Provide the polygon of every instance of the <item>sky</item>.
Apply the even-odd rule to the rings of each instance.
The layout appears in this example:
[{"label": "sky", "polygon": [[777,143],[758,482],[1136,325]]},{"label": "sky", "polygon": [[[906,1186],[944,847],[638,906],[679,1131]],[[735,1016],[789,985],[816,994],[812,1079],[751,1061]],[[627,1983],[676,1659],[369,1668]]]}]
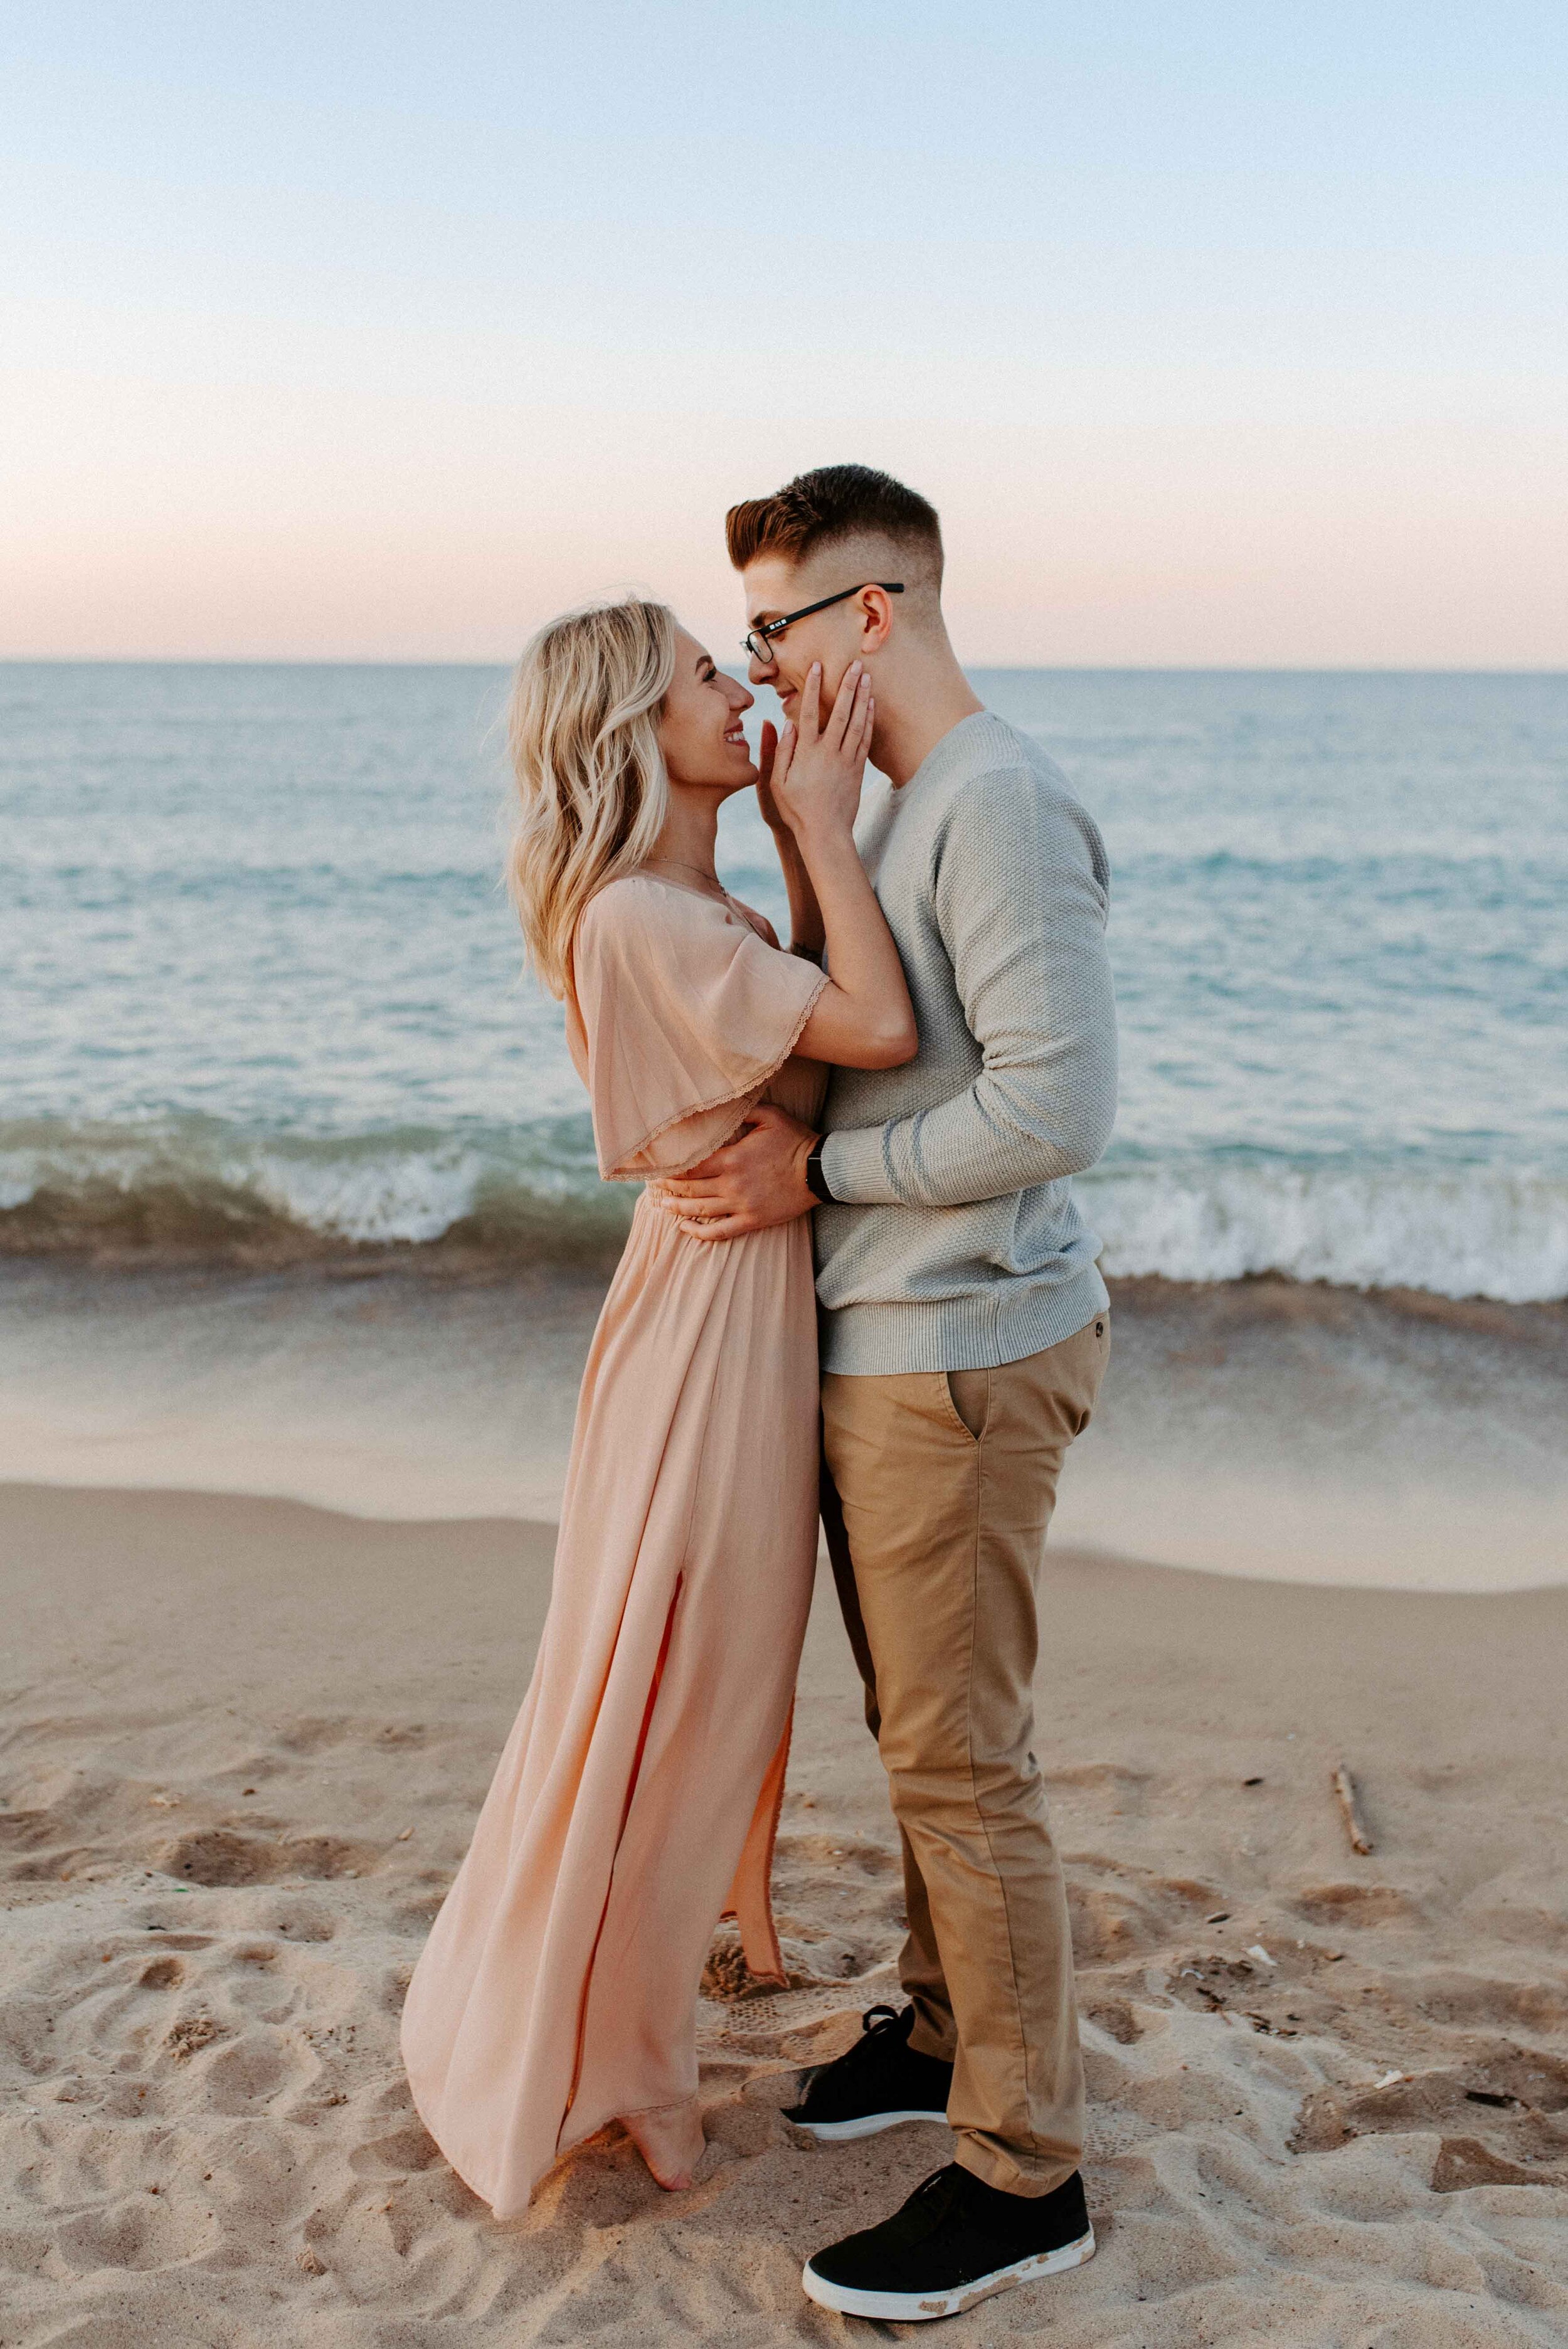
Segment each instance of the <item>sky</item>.
[{"label": "sky", "polygon": [[552,611],[628,585],[666,596],[723,657],[744,622],[721,539],[725,506],[823,461],[881,464],[922,488],[944,515],[954,640],[975,665],[1530,668],[1568,666],[1568,15],[1560,5],[1050,5],[665,0],[231,6],[6,0],[0,29],[0,657],[505,661]]}]

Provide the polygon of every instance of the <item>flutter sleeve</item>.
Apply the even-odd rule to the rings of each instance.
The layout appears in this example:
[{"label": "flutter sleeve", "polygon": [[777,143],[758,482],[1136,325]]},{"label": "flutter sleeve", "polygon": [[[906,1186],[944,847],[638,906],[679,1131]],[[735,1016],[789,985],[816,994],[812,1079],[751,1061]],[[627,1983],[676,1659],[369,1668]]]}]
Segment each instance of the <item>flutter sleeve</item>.
[{"label": "flutter sleeve", "polygon": [[792,1053],[827,978],[815,966],[766,943],[737,912],[717,901],[635,874],[610,885],[590,902],[576,928],[568,1009],[573,1050],[589,1086],[601,1175],[609,1180],[645,1180],[684,1173],[732,1136],[772,1075]]}]

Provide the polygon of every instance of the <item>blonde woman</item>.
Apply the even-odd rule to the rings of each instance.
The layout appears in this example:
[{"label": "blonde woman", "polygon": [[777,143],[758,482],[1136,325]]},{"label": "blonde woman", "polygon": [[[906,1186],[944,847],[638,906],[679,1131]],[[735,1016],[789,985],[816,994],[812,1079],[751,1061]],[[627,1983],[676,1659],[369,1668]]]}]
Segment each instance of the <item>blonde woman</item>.
[{"label": "blonde woman", "polygon": [[[914,1056],[916,1033],[901,964],[851,838],[873,714],[869,682],[857,663],[822,723],[814,672],[798,721],[754,765],[740,724],[752,699],[659,605],[637,600],[565,616],[543,629],[522,656],[512,707],[511,740],[521,805],[511,880],[534,968],[566,1002],[569,1045],[590,1094],[602,1174],[646,1184],[595,1334],[581,1391],[548,1618],[531,1685],[459,1871],[416,1971],[404,2013],[404,2054],[419,2112],[455,2168],[502,2219],[518,2214],[557,2157],[618,2119],[663,2187],[687,2186],[703,2147],[694,2027],[699,1978],[716,1922],[734,1913],[753,1973],[783,1980],[768,1885],[817,1541],[818,1381],[811,1242],[804,1218],[714,1246],[660,1190],[770,1107],[811,1122],[829,1064],[891,1068]],[[755,785],[785,865],[795,937],[785,953],[766,920],[727,895],[714,870],[717,812],[727,797]]]}]

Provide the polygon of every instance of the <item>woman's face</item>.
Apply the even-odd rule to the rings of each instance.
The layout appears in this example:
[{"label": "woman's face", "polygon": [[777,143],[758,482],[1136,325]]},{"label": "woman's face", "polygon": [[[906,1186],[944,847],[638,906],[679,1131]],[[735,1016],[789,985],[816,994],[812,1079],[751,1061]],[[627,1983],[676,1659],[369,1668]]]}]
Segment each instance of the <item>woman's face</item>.
[{"label": "woman's face", "polygon": [[664,705],[657,736],[670,782],[732,793],[756,782],[758,771],[745,740],[740,720],[755,698],[744,685],[720,672],[707,651],[684,629],[677,630],[675,675]]}]

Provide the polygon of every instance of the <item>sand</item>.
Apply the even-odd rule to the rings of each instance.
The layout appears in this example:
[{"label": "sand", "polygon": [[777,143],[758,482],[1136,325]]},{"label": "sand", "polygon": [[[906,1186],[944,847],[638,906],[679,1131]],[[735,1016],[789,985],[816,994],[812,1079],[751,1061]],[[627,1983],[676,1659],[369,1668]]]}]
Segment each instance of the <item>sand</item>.
[{"label": "sand", "polygon": [[[794,2064],[842,2044],[865,2004],[892,1989],[899,1895],[884,1795],[830,1598],[814,1617],[779,1866],[781,1921],[799,1986],[782,1997],[713,1996],[702,2012],[709,2156],[691,2194],[661,2195],[624,2141],[606,2136],[558,2168],[524,2220],[500,2228],[445,2167],[413,2116],[396,2054],[399,1994],[523,1686],[547,1596],[552,1529],[507,1520],[370,1522],[269,1498],[10,1486],[0,1490],[7,1653],[4,1771],[0,2343],[100,2349],[288,2349],[288,2344],[776,2344],[903,2336],[815,2311],[797,2290],[804,2254],[884,2209],[948,2155],[946,2131],[921,2125],[855,2147],[817,2147],[782,2120]],[[1356,1591],[1215,1576],[1058,1548],[1047,1571],[1040,1740],[1073,1897],[1092,2106],[1087,2177],[1101,2251],[1082,2271],[997,2299],[927,2338],[1081,2349],[1249,2349],[1256,2343],[1438,2349],[1568,2341],[1568,1796],[1562,1692],[1568,1590],[1484,1597]],[[1337,1760],[1356,1773],[1377,1850],[1352,1855],[1328,1784]],[[711,1987],[744,1990],[721,1943]]]},{"label": "sand", "polygon": [[[1075,1449],[1057,1511],[1061,1540],[1240,1576],[1413,1588],[1509,1589],[1568,1584],[1568,1305],[1510,1306],[1395,1291],[1373,1296],[1271,1278],[1198,1288],[1152,1279],[1114,1282],[1112,1363],[1095,1423]],[[329,1265],[249,1270],[207,1266],[104,1267],[69,1260],[0,1257],[0,1480],[271,1494],[381,1517],[555,1517],[579,1376],[604,1288],[601,1276],[557,1266],[418,1270],[394,1252],[367,1252]]]}]

